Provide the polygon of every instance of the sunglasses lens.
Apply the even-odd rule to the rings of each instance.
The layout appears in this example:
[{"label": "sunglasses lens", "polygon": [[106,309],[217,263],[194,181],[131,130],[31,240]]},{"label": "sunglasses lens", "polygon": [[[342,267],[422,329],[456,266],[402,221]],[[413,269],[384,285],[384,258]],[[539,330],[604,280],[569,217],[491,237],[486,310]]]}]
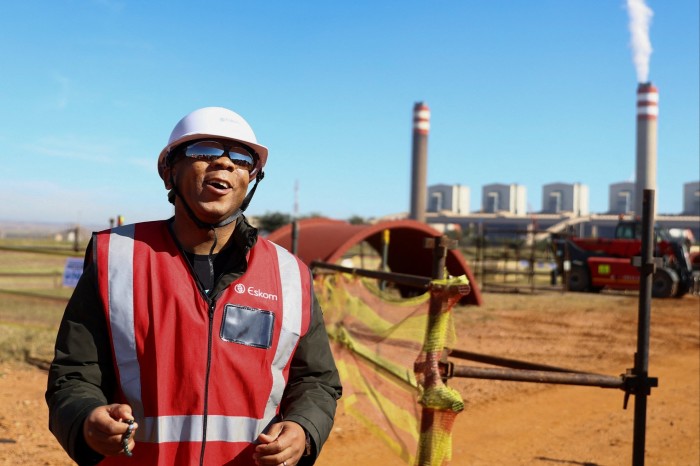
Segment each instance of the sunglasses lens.
[{"label": "sunglasses lens", "polygon": [[185,156],[200,159],[214,159],[222,156],[225,152],[223,145],[215,141],[201,141],[190,145],[185,148]]},{"label": "sunglasses lens", "polygon": [[240,167],[245,169],[251,171],[254,166],[254,157],[246,151],[240,148],[234,148],[229,149],[229,156],[233,163]]},{"label": "sunglasses lens", "polygon": [[235,165],[251,172],[253,171],[256,163],[256,157],[252,154],[246,148],[234,146],[228,148],[223,144],[217,141],[199,141],[185,147],[184,152],[185,156],[201,160],[205,160],[212,162],[216,159],[226,154]]}]

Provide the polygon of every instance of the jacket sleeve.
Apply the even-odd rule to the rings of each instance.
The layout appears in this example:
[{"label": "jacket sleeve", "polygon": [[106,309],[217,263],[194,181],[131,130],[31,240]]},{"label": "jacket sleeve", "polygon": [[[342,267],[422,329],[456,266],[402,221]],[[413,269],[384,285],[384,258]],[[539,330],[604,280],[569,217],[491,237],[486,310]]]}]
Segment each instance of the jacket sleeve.
[{"label": "jacket sleeve", "polygon": [[312,295],[312,313],[309,331],[301,339],[292,359],[288,383],[281,405],[284,420],[289,420],[299,423],[310,435],[314,450],[310,457],[301,457],[300,465],[305,466],[314,464],[323,445],[330,434],[335,414],[337,400],[341,397],[342,389],[337,369],[331,351],[321,309],[314,294]]},{"label": "jacket sleeve", "polygon": [[85,418],[96,407],[108,404],[115,386],[115,378],[106,321],[103,313],[101,300],[97,291],[93,265],[88,265],[83,273],[65,310],[57,336],[54,359],[49,370],[47,389],[45,396],[49,410],[49,428],[72,459],[79,464],[92,465],[104,458],[89,448],[84,439],[82,429]]}]

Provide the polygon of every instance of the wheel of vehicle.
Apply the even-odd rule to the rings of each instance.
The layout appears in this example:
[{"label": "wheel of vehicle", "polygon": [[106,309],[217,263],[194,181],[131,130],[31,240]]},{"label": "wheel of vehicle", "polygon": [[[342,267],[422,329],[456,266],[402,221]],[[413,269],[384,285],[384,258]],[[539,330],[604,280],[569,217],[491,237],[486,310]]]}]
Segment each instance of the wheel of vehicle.
[{"label": "wheel of vehicle", "polygon": [[654,274],[652,280],[652,296],[656,298],[667,298],[673,296],[677,293],[679,280],[677,274],[672,270],[665,268],[658,268]]},{"label": "wheel of vehicle", "polygon": [[675,294],[674,295],[675,298],[681,298],[685,295],[690,291],[690,285],[686,281],[680,280],[678,284],[677,290]]},{"label": "wheel of vehicle", "polygon": [[569,291],[580,292],[584,292],[589,290],[590,282],[590,278],[587,267],[574,265],[569,272],[568,283]]}]

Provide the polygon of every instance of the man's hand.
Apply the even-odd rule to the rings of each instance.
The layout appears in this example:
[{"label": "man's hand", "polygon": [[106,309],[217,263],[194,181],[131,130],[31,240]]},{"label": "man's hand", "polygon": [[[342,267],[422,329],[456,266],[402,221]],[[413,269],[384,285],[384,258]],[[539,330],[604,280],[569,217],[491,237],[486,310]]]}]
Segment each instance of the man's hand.
[{"label": "man's hand", "polygon": [[[126,433],[129,426],[122,420],[133,420],[132,411],[130,406],[125,404],[112,404],[95,408],[88,416],[83,425],[83,434],[87,444],[91,448],[95,451],[105,456],[112,456],[124,453],[122,442],[123,435]],[[135,443],[132,435],[128,444],[129,451],[133,450]],[[134,424],[134,433],[138,426]]]},{"label": "man's hand", "polygon": [[291,466],[296,465],[305,450],[306,439],[304,429],[297,423],[290,421],[285,421],[279,423],[273,424],[266,433],[261,433],[256,441],[260,444],[256,446],[254,456],[256,463],[261,466],[274,466],[278,465]]}]

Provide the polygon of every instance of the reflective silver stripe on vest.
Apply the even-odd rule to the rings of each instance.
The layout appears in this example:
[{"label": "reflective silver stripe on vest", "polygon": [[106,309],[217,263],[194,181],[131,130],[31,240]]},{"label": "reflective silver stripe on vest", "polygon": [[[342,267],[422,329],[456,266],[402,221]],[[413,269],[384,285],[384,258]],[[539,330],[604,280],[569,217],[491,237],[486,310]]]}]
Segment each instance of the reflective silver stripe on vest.
[{"label": "reflective silver stripe on vest", "polygon": [[118,367],[121,387],[131,406],[133,415],[137,419],[143,418],[144,413],[141,398],[141,390],[140,367],[136,351],[133,304],[133,277],[134,225],[126,225],[112,230],[110,235],[108,259],[108,280],[109,284],[108,297],[109,315],[116,362]]},{"label": "reflective silver stripe on vest", "polygon": [[[172,442],[197,442],[202,440],[203,424],[203,415],[182,415],[173,416],[149,417],[139,421],[139,428],[136,432],[141,432],[141,441],[157,443]],[[261,420],[248,417],[209,415],[207,419],[207,441],[244,442],[251,442],[251,436],[254,440],[265,426]]]},{"label": "reflective silver stripe on vest", "polygon": [[[115,351],[122,389],[130,403],[139,426],[135,436],[137,440],[156,443],[186,441],[202,441],[203,415],[162,416],[145,418],[141,397],[140,369],[136,353],[133,299],[133,247],[134,225],[114,229],[110,238],[109,261],[109,312]],[[272,387],[262,419],[237,416],[208,415],[207,420],[207,441],[252,442],[275,418],[286,384],[283,374],[297,344],[301,332],[302,314],[301,276],[297,261],[290,253],[275,244],[277,252],[282,288],[283,317],[280,337],[271,369]]]},{"label": "reflective silver stripe on vest", "polygon": [[277,251],[282,289],[283,303],[283,316],[280,337],[271,369],[273,383],[271,392],[264,415],[266,419],[272,419],[280,403],[286,384],[283,375],[283,370],[287,366],[301,334],[302,311],[301,279],[299,266],[295,257],[291,255],[288,251],[276,244],[272,243]]}]

